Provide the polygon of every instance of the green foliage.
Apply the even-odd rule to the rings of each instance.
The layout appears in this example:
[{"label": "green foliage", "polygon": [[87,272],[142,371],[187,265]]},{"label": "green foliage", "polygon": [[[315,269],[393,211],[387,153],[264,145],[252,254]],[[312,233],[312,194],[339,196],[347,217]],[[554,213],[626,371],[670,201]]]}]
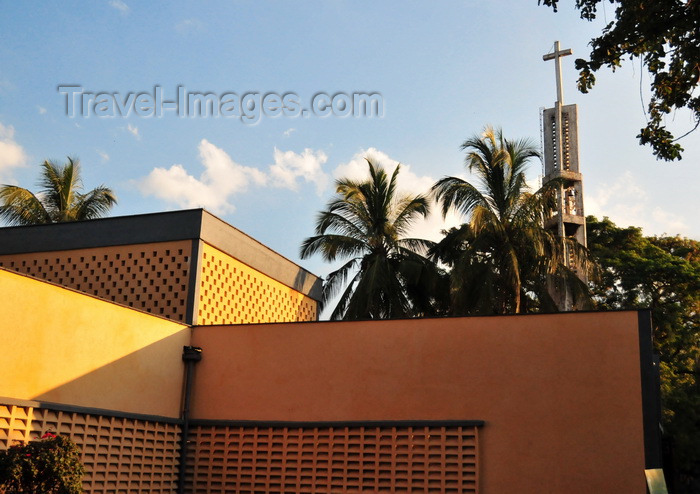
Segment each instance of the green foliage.
[{"label": "green foliage", "polygon": [[82,478],[84,474],[84,468],[80,461],[80,450],[69,438],[46,433],[41,440],[32,441],[25,445],[15,445],[4,451],[0,451],[0,493],[5,494],[33,493],[50,494],[77,494],[82,493]]},{"label": "green foliage", "polygon": [[[651,308],[655,347],[660,356],[661,391],[664,402],[664,424],[666,432],[673,438],[678,466],[687,484],[693,476],[700,479],[700,364],[700,242],[680,237],[644,237],[638,227],[619,228],[606,218],[601,221],[590,215],[587,220],[589,250],[602,267],[601,278],[594,285],[594,294],[599,306],[605,309],[628,309]],[[681,492],[694,492],[688,487]]]},{"label": "green foliage", "polygon": [[[499,132],[488,127],[483,134],[474,136],[463,143],[462,148],[467,152],[466,165],[480,180],[478,187],[458,177],[444,177],[432,187],[444,215],[453,209],[461,213],[469,222],[447,232],[443,240],[431,250],[432,256],[450,268],[450,313],[454,315],[475,314],[499,314],[557,310],[547,290],[547,283],[553,279],[570,284],[581,299],[586,299],[586,287],[563,262],[563,245],[553,231],[544,228],[543,221],[549,211],[554,208],[556,194],[563,182],[557,180],[547,183],[539,190],[533,193],[526,184],[525,171],[531,158],[539,157],[535,146],[527,140],[508,140]],[[587,254],[574,241],[567,241],[584,264]]]},{"label": "green foliage", "polygon": [[[592,40],[589,60],[576,59],[576,68],[581,71],[578,82],[579,90],[585,93],[595,85],[595,72],[606,66],[613,70],[621,65],[624,58],[640,59],[650,74],[652,95],[648,105],[648,122],[638,136],[641,144],[650,144],[657,158],[669,161],[681,159],[683,149],[669,130],[664,125],[665,117],[674,110],[688,108],[696,121],[695,130],[700,122],[700,94],[692,95],[700,80],[700,3],[696,0],[608,0],[616,7],[615,14],[616,20],[607,25],[600,36]],[[592,20],[596,18],[598,5],[605,0],[576,0],[576,8],[580,9],[582,19]],[[537,0],[556,11],[559,0]]]},{"label": "green foliage", "polygon": [[111,189],[100,186],[86,193],[81,193],[82,185],[79,162],[69,157],[67,164],[59,165],[50,161],[44,161],[39,184],[42,190],[36,195],[24,188],[12,185],[0,185],[0,218],[12,225],[29,225],[76,221],[97,218],[105,215],[117,202],[116,197]]},{"label": "green foliage", "polygon": [[340,297],[330,319],[376,319],[410,317],[434,313],[435,300],[433,286],[438,283],[439,277],[434,265],[421,255],[430,245],[428,241],[404,237],[415,219],[427,216],[429,209],[428,199],[421,195],[400,195],[396,189],[400,165],[389,178],[384,170],[367,159],[370,178],[363,181],[337,180],[337,195],[318,216],[316,224],[316,236],[305,239],[300,254],[303,259],[319,252],[326,261],[332,262],[338,259],[346,259],[345,264],[326,278],[323,290],[323,304],[327,303],[340,293]]}]

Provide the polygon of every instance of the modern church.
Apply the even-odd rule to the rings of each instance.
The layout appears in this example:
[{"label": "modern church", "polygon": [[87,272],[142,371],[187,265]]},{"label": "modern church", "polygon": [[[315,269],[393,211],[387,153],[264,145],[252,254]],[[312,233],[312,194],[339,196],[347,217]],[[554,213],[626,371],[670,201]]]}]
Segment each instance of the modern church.
[{"label": "modern church", "polygon": [[[85,221],[0,229],[0,340],[3,344],[0,390],[0,450],[39,437],[49,431],[70,437],[82,449],[85,493],[400,493],[613,494],[646,492],[646,473],[661,468],[659,383],[649,311],[577,312],[572,296],[553,285],[561,313],[549,314],[343,322],[318,322],[321,279],[202,209]],[[544,58],[555,60],[559,93],[554,107],[543,111],[546,177],[563,179],[557,209],[547,223],[565,243],[572,239],[585,246],[582,183],[578,162],[575,105],[562,105],[559,59],[571,51],[558,48]],[[574,255],[568,265],[577,268]]]},{"label": "modern church", "polygon": [[199,209],[58,224],[0,229],[0,336],[4,344],[0,390],[0,449],[35,438],[48,431],[68,436],[80,446],[87,472],[83,484],[87,493],[252,493],[431,492],[438,493],[645,492],[645,469],[660,468],[659,400],[649,312],[638,311],[346,322],[317,322],[320,279],[205,211]]}]

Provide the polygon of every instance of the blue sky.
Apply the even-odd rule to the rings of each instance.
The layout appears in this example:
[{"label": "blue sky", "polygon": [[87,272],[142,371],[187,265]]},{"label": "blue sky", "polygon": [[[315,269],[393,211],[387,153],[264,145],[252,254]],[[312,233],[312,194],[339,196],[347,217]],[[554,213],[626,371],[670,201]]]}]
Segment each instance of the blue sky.
[{"label": "blue sky", "polygon": [[[238,228],[321,276],[330,270],[320,259],[299,260],[297,247],[313,231],[314,217],[332,195],[334,177],[362,173],[362,157],[369,153],[389,166],[401,161],[403,187],[420,192],[442,176],[465,174],[460,143],[489,124],[500,127],[511,138],[529,137],[539,142],[539,108],[552,105],[555,98],[554,64],[541,61],[556,39],[575,53],[563,60],[565,102],[579,104],[580,149],[586,213],[609,217],[621,226],[643,226],[646,234],[681,234],[700,239],[700,220],[697,212],[700,177],[700,133],[684,139],[685,158],[679,163],[656,162],[648,148],[639,147],[635,136],[644,123],[643,104],[648,78],[637,62],[613,73],[601,73],[594,91],[586,95],[576,92],[574,58],[587,54],[587,43],[613,15],[610,6],[595,23],[583,22],[569,5],[556,14],[532,0],[416,2],[314,1],[303,2],[257,1],[138,2],[129,0],[43,2],[40,10],[26,2],[4,2],[0,28],[0,182],[33,188],[41,160],[80,157],[87,188],[103,183],[115,189],[120,199],[113,216],[204,206]],[[378,92],[383,98],[383,116],[371,118],[329,116],[263,117],[254,125],[229,117],[179,117],[172,111],[160,116],[67,117],[59,85],[79,85],[86,91],[116,93],[122,98],[160,86],[167,99],[176,95],[178,85],[190,92],[235,93],[296,93],[304,106],[315,93]],[[689,114],[677,113],[667,123],[680,133],[693,126]],[[418,234],[434,237],[443,225],[438,217],[415,228]],[[529,178],[536,182],[541,164],[533,162]]]}]

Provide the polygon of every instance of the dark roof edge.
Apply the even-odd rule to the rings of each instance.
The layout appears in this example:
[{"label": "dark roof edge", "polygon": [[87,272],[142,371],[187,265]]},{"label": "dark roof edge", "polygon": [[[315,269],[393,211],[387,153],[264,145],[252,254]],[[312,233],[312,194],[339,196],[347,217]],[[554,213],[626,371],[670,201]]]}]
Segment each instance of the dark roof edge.
[{"label": "dark roof edge", "polygon": [[318,277],[259,241],[205,210],[203,211],[201,237],[204,242],[228,254],[254,269],[318,301],[322,295],[322,280]]},{"label": "dark roof edge", "polygon": [[321,299],[322,282],[320,278],[221,219],[201,208],[195,209],[112,217],[73,222],[0,228],[0,255],[46,252],[196,239],[200,239],[277,281],[304,294],[317,301]]},{"label": "dark roof edge", "polygon": [[14,254],[90,248],[180,240],[199,238],[203,209],[185,210],[101,218],[90,220],[42,225],[8,227],[0,228],[0,254]]}]

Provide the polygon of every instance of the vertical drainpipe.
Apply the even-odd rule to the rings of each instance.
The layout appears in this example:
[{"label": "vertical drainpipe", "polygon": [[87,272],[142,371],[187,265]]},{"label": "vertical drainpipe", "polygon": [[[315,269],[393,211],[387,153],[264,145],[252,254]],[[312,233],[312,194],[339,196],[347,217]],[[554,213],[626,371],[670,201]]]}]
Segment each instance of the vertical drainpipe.
[{"label": "vertical drainpipe", "polygon": [[186,472],[187,450],[189,439],[189,419],[191,394],[194,365],[202,359],[202,350],[200,347],[188,346],[184,346],[183,349],[182,359],[185,363],[185,384],[183,409],[181,414],[182,426],[180,445],[180,456],[178,476],[178,494],[184,494]]}]

